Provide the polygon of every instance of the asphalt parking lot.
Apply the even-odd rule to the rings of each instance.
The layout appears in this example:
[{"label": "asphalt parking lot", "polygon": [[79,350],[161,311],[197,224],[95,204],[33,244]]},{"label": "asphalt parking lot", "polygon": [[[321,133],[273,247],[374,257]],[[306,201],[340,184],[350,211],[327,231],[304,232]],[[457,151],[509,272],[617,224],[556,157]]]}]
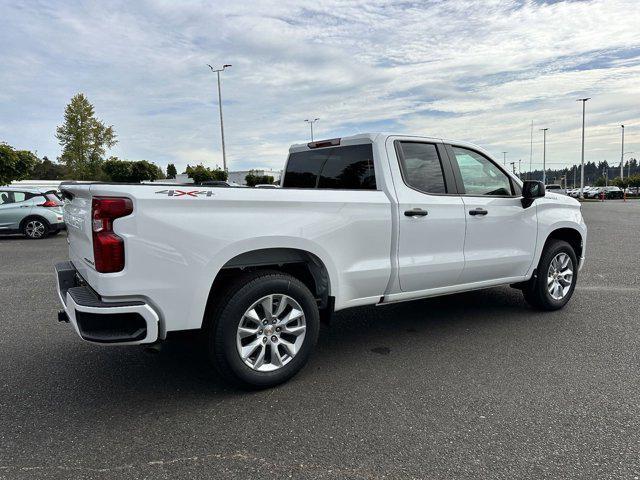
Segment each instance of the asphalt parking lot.
[{"label": "asphalt parking lot", "polygon": [[57,323],[58,304],[52,271],[53,262],[66,259],[65,235],[34,242],[16,237],[0,238],[0,312],[0,479],[65,478],[101,479],[168,478],[426,478],[586,478],[640,478],[640,459],[640,202],[584,203],[583,210],[589,229],[587,260],[571,303],[562,311],[542,314],[529,309],[518,291],[502,288],[384,307],[356,309],[338,314],[330,327],[323,330],[315,356],[303,372],[287,384],[268,391],[245,393],[225,386],[189,342],[173,342],[158,354],[148,354],[138,347],[100,347],[81,342],[69,325]]}]

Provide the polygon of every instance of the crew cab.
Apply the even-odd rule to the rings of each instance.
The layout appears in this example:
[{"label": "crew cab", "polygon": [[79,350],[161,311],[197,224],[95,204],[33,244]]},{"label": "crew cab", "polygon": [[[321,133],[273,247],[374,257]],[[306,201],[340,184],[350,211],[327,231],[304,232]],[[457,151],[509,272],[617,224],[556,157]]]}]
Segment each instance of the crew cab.
[{"label": "crew cab", "polygon": [[105,183],[63,184],[70,259],[56,265],[59,296],[63,306],[58,318],[70,322],[83,340],[106,345],[151,345],[164,341],[173,331],[198,330],[205,334],[211,361],[223,376],[246,387],[267,388],[290,378],[304,366],[316,342],[321,319],[328,319],[334,311],[365,305],[380,305],[509,284],[521,290],[529,304],[544,311],[562,308],[571,298],[585,256],[586,228],[579,203],[567,196],[546,192],[541,181],[522,182],[479,147],[469,143],[428,137],[382,134],[364,134],[291,146],[279,189],[257,189],[147,184],[141,185]]}]

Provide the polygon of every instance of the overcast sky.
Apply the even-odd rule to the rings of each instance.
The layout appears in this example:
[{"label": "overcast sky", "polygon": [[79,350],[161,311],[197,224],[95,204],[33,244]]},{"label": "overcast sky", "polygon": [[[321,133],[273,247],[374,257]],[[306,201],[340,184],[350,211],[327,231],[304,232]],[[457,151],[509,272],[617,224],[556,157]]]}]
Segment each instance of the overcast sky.
[{"label": "overcast sky", "polygon": [[73,94],[83,91],[94,105],[98,117],[115,128],[120,143],[110,152],[122,158],[151,160],[164,167],[173,161],[181,172],[187,163],[221,164],[220,136],[215,78],[205,64],[234,64],[223,75],[223,103],[229,168],[282,167],[289,144],[309,140],[305,118],[319,117],[316,137],[327,138],[371,131],[387,131],[464,139],[484,146],[500,160],[506,150],[508,160],[523,159],[523,172],[529,163],[530,122],[534,122],[534,167],[542,162],[542,127],[548,127],[547,160],[551,167],[580,161],[581,106],[575,99],[586,95],[594,98],[587,103],[586,160],[620,162],[620,123],[626,124],[626,150],[640,152],[640,10],[638,0],[548,1],[437,1],[395,2],[318,0],[312,2],[278,1],[144,1],[102,2],[0,0],[0,141],[54,158],[61,154],[54,133]]}]

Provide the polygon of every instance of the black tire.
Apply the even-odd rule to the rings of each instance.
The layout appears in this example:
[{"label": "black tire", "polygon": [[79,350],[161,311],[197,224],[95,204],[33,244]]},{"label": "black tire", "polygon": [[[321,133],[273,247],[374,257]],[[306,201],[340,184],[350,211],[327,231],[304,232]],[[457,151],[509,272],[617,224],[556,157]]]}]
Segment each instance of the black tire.
[{"label": "black tire", "polygon": [[[276,271],[257,271],[240,276],[224,291],[210,312],[208,343],[209,356],[217,370],[226,380],[243,388],[257,389],[272,387],[288,380],[301,370],[307,362],[317,341],[320,321],[318,308],[314,296],[304,284],[293,276]],[[247,365],[241,358],[236,342],[236,337],[239,325],[246,311],[253,304],[265,296],[273,294],[285,294],[295,300],[303,310],[306,324],[305,336],[297,353],[284,365],[273,371],[258,371]]]},{"label": "black tire", "polygon": [[[552,239],[547,244],[543,252],[536,271],[536,275],[529,281],[523,290],[525,300],[534,308],[539,310],[550,311],[561,309],[568,303],[574,291],[578,276],[578,261],[574,250],[570,244],[562,240]],[[569,290],[559,299],[553,298],[548,288],[548,275],[552,260],[562,253],[568,255],[571,261],[571,269],[573,273]]]},{"label": "black tire", "polygon": [[[48,236],[51,230],[49,222],[45,219],[38,216],[30,217],[23,220],[21,226],[21,231],[23,235],[30,239],[34,239],[35,240],[44,238]],[[34,229],[31,227],[35,224],[41,225],[45,230],[40,233],[36,234]]]}]

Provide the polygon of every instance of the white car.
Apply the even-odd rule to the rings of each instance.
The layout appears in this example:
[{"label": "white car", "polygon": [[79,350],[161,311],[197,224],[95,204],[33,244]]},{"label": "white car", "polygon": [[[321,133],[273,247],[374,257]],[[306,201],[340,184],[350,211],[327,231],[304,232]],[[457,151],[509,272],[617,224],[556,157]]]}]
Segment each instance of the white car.
[{"label": "white car", "polygon": [[565,196],[546,192],[541,181],[522,182],[482,149],[470,143],[425,137],[381,134],[365,134],[291,146],[280,189],[265,190],[166,185],[63,184],[70,260],[57,265],[58,292],[63,308],[58,317],[71,323],[78,334],[89,342],[114,345],[156,344],[175,331],[200,330],[206,337],[212,362],[225,377],[250,388],[269,387],[289,379],[305,365],[318,338],[320,320],[339,310],[364,305],[380,305],[503,285],[518,287],[532,306],[546,311],[562,308],[571,298],[584,257],[587,231],[578,201]]}]

